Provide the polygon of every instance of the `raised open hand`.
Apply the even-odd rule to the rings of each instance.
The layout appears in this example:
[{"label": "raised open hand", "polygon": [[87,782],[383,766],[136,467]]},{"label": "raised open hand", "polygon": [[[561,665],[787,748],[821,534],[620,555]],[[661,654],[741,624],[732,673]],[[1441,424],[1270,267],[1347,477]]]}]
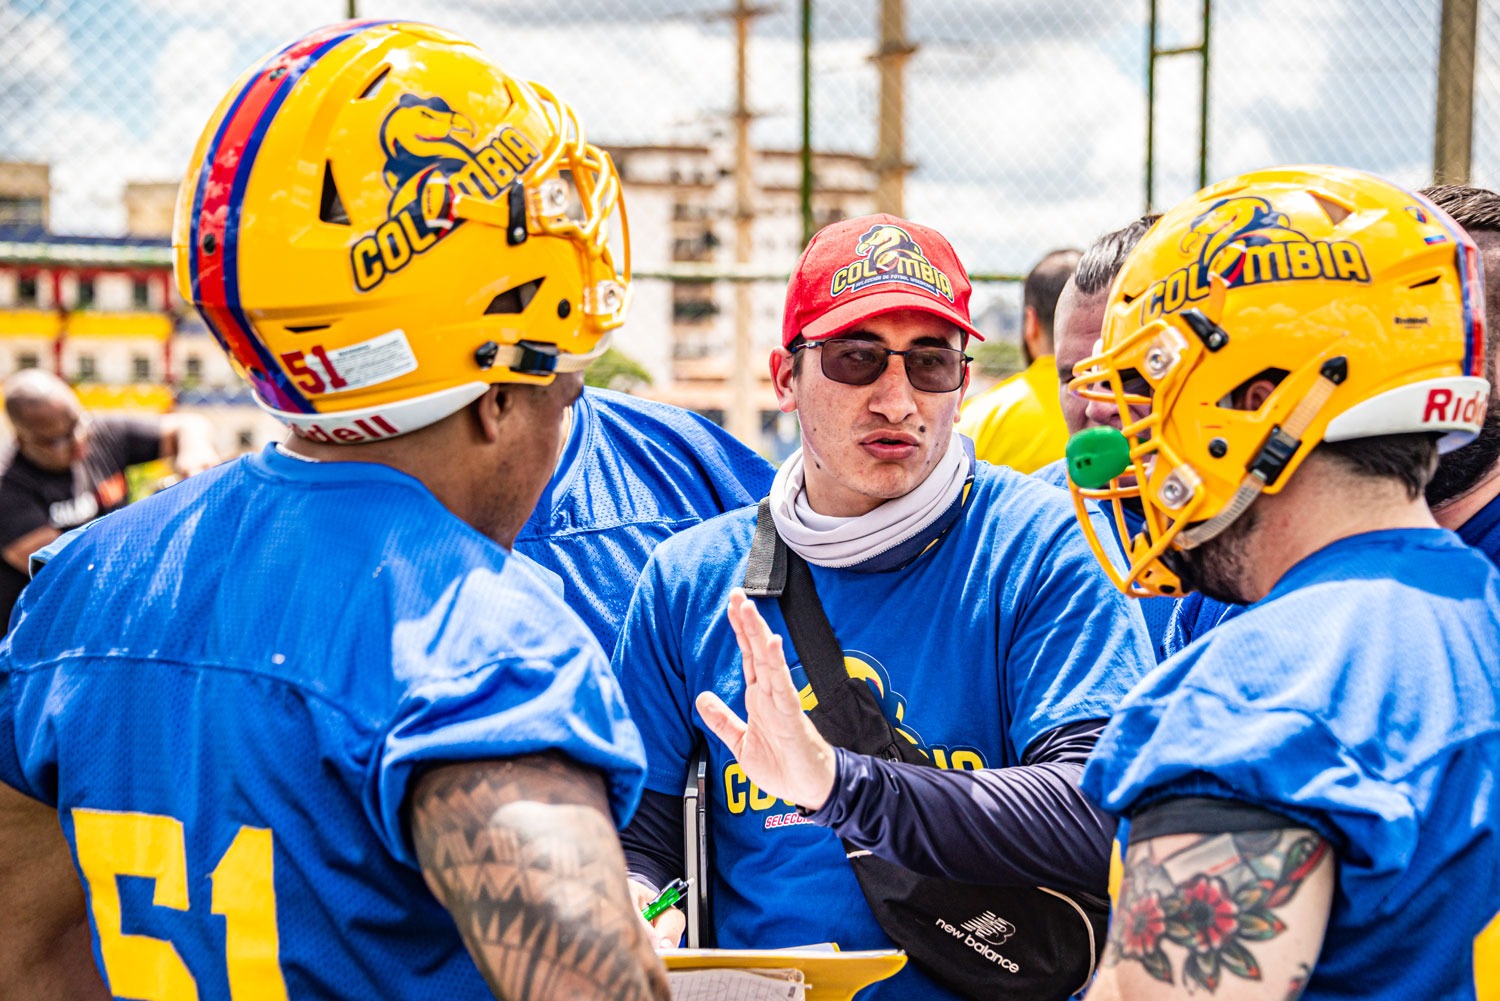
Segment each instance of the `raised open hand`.
[{"label": "raised open hand", "polygon": [[785,660],[781,637],[772,632],[742,589],[732,590],[727,615],[741,651],[745,683],[746,719],[742,721],[714,692],[700,692],[695,705],[709,727],[729,748],[750,781],[769,794],[815,811],[825,803],[835,780],[834,749],[820,736],[805,714]]}]

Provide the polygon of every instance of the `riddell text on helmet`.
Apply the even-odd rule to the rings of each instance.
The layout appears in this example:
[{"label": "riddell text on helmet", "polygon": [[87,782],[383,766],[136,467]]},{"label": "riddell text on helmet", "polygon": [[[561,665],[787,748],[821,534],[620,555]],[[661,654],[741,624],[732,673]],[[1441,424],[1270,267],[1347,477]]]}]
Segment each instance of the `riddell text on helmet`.
[{"label": "riddell text on helmet", "polygon": [[1460,422],[1470,424],[1476,424],[1483,420],[1487,407],[1487,398],[1485,393],[1478,391],[1471,396],[1458,396],[1451,389],[1443,387],[1429,389],[1421,420],[1425,423],[1436,421],[1441,422]]}]

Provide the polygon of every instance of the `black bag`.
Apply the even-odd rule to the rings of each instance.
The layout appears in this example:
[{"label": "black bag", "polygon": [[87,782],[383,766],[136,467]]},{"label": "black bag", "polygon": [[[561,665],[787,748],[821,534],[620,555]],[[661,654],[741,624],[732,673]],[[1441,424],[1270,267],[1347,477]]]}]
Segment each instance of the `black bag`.
[{"label": "black bag", "polygon": [[[1109,905],[1106,899],[1083,893],[1070,894],[1041,887],[977,885],[924,876],[844,843],[867,903],[884,931],[929,977],[968,998],[1062,1001],[1086,987],[1104,944]],[[808,717],[830,744],[893,761],[932,765],[924,753],[889,724],[865,681],[847,676],[842,651],[818,599],[811,574],[803,558],[788,549],[775,530],[768,502],[762,501],[745,582],[746,593],[759,597],[776,597],[818,702]]]}]

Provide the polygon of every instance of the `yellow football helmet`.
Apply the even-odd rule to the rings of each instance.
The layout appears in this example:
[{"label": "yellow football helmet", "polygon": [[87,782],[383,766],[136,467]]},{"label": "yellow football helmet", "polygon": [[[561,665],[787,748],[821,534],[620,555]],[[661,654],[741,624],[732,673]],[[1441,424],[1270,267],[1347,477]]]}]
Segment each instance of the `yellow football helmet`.
[{"label": "yellow football helmet", "polygon": [[[1205,189],[1165,214],[1138,244],[1111,289],[1099,350],[1076,367],[1071,389],[1120,413],[1120,427],[1087,428],[1069,441],[1067,470],[1080,521],[1102,563],[1124,592],[1140,595],[1180,595],[1181,583],[1160,558],[1168,548],[1191,549],[1222,533],[1261,493],[1277,493],[1317,443],[1410,432],[1438,431],[1443,452],[1464,444],[1479,431],[1489,393],[1484,371],[1483,295],[1478,252],[1459,226],[1427,200],[1367,174],[1332,167],[1286,167],[1249,173]],[[1126,570],[1116,570],[1085,515],[1085,498],[1110,502],[1121,538],[1129,538]],[[1277,386],[1255,410],[1236,409],[1238,391],[1260,377]],[[1144,518],[1144,528],[1131,539],[1125,516],[1127,502]]]},{"label": "yellow football helmet", "polygon": [[[220,102],[198,143],[178,197],[173,239],[176,276],[182,296],[196,306],[263,408],[306,437],[333,442],[364,442],[415,430],[456,411],[498,382],[548,383],[556,372],[580,370],[605,349],[609,332],[622,324],[630,295],[628,232],[618,177],[609,156],[588,143],[572,110],[543,87],[509,77],[468,41],[425,24],[358,20],[329,26],[299,38],[246,73]],[[618,264],[609,231],[617,217],[621,242]]]}]

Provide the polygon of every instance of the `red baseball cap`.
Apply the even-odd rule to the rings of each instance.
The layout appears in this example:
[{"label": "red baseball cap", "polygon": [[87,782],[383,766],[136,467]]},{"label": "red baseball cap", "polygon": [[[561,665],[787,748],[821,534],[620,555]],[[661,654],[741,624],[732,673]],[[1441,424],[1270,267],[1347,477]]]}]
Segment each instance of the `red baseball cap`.
[{"label": "red baseball cap", "polygon": [[816,233],[803,252],[789,282],[783,320],[783,346],[789,346],[799,334],[809,340],[822,339],[850,329],[869,317],[911,309],[939,316],[955,324],[968,336],[984,340],[968,316],[971,287],[965,270],[947,239],[934,230],[885,213],[835,222]]}]

